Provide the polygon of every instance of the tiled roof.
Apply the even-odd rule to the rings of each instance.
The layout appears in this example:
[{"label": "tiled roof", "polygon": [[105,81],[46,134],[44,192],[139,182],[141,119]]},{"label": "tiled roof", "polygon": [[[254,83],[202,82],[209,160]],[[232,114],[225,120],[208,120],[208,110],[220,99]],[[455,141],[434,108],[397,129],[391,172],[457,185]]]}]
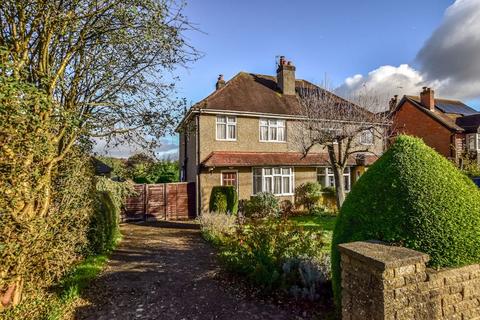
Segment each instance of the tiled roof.
[{"label": "tiled roof", "polygon": [[[225,86],[220,89],[215,91],[207,97],[194,105],[192,108],[206,110],[218,110],[236,112],[244,112],[293,116],[302,115],[299,101],[297,95],[288,95],[282,94],[277,85],[276,77],[272,76],[244,72],[240,72],[227,82]],[[341,107],[350,107],[357,108],[363,112],[369,112],[364,109],[354,104],[349,102],[329,91],[321,88],[305,80],[296,79],[295,83],[296,91],[298,95],[308,92],[312,90],[319,91],[326,95],[333,100],[338,100]]]},{"label": "tiled roof", "polygon": [[[303,157],[302,153],[290,152],[238,152],[216,151],[210,154],[202,163],[203,166],[208,167],[239,167],[262,166],[278,166],[282,165],[297,166],[309,166],[328,165],[329,161],[327,153],[310,153]],[[373,163],[378,157],[371,155],[366,155],[365,159],[366,164],[369,165]],[[348,165],[356,165],[356,161],[354,156],[349,158]]]}]

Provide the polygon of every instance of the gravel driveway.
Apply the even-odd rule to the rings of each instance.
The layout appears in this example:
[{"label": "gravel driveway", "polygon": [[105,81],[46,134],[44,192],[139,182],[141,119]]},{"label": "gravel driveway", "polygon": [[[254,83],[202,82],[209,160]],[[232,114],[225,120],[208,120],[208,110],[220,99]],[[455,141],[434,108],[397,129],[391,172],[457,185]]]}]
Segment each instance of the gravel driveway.
[{"label": "gravel driveway", "polygon": [[298,308],[291,308],[285,305],[270,302],[251,296],[248,291],[228,279],[219,268],[215,260],[215,253],[211,246],[202,239],[197,225],[193,223],[158,223],[122,224],[123,240],[118,248],[112,255],[104,272],[90,286],[83,295],[83,303],[75,309],[74,319],[162,319],[166,320],[221,319],[231,320],[274,319],[311,319],[307,313]]}]

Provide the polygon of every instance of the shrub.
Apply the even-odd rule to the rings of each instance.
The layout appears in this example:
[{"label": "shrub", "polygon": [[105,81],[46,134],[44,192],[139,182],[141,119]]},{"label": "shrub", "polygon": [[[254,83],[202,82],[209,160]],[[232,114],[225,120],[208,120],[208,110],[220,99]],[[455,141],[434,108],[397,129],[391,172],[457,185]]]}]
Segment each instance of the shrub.
[{"label": "shrub", "polygon": [[340,259],[337,245],[341,243],[374,239],[403,246],[429,254],[431,267],[452,267],[480,262],[480,194],[476,186],[449,161],[424,144],[420,139],[406,136],[399,136],[394,144],[359,180],[354,186],[343,205],[334,230],[332,250],[332,266],[336,303],[340,304]]},{"label": "shrub", "polygon": [[277,216],[280,210],[278,198],[273,195],[273,194],[265,192],[261,192],[251,197],[251,198],[245,205],[245,214],[247,217],[258,218],[264,218],[270,216]]},{"label": "shrub", "polygon": [[255,284],[260,286],[264,290],[269,291],[282,285],[283,266],[285,262],[291,259],[302,257],[317,257],[323,244],[321,238],[318,234],[297,229],[292,223],[287,220],[281,220],[271,218],[264,220],[256,221],[243,230],[243,232],[237,236],[228,238],[221,251],[219,257],[228,270],[240,274],[244,275]]},{"label": "shrub", "polygon": [[212,189],[210,198],[209,209],[210,212],[228,213],[235,214],[238,212],[238,195],[235,187],[231,186],[214,186]]},{"label": "shrub", "polygon": [[294,210],[294,206],[292,202],[289,200],[282,200],[280,203],[280,208],[282,215],[282,217],[288,217],[292,215]]},{"label": "shrub", "polygon": [[228,215],[221,213],[204,213],[196,219],[199,222],[203,237],[208,241],[210,241],[215,244],[219,244],[223,243],[225,238],[229,236],[233,236],[236,230],[236,217],[232,215]]},{"label": "shrub", "polygon": [[87,237],[89,242],[88,252],[96,254],[107,252],[115,246],[116,242],[120,235],[119,226],[119,221],[123,203],[126,197],[134,192],[133,185],[129,182],[116,182],[104,177],[97,177],[96,189],[97,189],[95,209],[90,221]]},{"label": "shrub", "polygon": [[297,205],[302,205],[309,210],[318,204],[322,196],[322,186],[317,182],[308,182],[300,185],[296,188],[295,193],[295,201]]},{"label": "shrub", "polygon": [[286,288],[288,288],[289,293],[298,299],[307,299],[311,301],[317,300],[323,295],[329,297],[331,296],[331,287],[329,284],[331,277],[331,263],[329,254],[325,254],[319,258],[305,257],[298,257],[287,260],[283,265],[283,276]]}]

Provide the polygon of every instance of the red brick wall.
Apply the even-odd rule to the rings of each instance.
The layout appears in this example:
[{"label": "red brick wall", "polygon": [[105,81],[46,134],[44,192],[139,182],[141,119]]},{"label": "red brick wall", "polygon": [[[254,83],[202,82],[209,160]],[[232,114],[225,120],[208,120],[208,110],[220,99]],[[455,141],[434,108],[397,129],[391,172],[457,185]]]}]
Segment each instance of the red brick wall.
[{"label": "red brick wall", "polygon": [[403,133],[422,138],[426,144],[433,148],[438,152],[448,158],[452,157],[451,138],[451,132],[441,124],[411,104],[410,102],[406,101],[396,115],[394,119],[394,130],[399,133]]}]

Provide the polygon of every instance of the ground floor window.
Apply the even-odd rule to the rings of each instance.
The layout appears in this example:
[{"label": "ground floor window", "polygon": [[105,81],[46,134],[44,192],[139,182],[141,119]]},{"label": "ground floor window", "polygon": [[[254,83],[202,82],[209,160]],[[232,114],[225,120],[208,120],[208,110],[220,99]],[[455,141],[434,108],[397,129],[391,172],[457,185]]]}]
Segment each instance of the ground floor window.
[{"label": "ground floor window", "polygon": [[235,171],[223,171],[221,174],[221,185],[224,186],[234,186],[236,189],[237,187],[237,172]]},{"label": "ground floor window", "polygon": [[293,194],[294,182],[294,175],[293,168],[289,167],[270,167],[266,168],[253,168],[253,194],[261,192],[268,192],[272,193],[276,195],[289,195]]},{"label": "ground floor window", "polygon": [[[317,181],[324,187],[335,187],[335,182],[333,170],[329,167],[318,167],[317,170]],[[345,187],[345,191],[350,191],[351,185],[351,174],[350,167],[345,167],[343,175],[344,175]]]}]

